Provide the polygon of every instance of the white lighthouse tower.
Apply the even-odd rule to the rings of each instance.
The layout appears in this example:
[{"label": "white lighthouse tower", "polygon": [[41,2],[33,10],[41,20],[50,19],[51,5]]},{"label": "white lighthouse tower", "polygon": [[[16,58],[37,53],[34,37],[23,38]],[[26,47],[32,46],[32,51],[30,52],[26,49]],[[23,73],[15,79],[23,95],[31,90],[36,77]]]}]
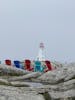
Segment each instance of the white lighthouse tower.
[{"label": "white lighthouse tower", "polygon": [[39,50],[37,58],[37,60],[41,61],[45,61],[45,56],[44,47],[44,43],[42,41],[39,46]]}]

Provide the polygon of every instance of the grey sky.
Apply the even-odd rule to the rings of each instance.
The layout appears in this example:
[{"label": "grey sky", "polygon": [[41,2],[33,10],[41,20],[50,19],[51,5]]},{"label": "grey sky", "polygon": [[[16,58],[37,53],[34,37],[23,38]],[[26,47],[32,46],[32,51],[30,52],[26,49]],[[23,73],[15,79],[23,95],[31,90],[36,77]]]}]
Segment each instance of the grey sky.
[{"label": "grey sky", "polygon": [[51,60],[64,61],[75,61],[75,54],[74,56],[75,48],[75,0],[0,0],[0,59],[3,60],[7,58],[14,59],[22,59],[22,60],[27,58],[31,59],[35,59],[38,53],[38,47],[40,42],[42,41],[46,44],[45,45],[46,58]]}]

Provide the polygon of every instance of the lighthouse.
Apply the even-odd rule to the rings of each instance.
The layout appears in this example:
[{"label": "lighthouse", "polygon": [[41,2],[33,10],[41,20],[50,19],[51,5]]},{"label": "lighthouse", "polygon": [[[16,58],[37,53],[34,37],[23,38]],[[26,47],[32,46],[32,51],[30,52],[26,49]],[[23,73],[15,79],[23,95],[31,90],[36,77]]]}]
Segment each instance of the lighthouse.
[{"label": "lighthouse", "polygon": [[39,50],[37,58],[37,60],[41,61],[45,61],[45,54],[44,50],[45,46],[44,48],[44,43],[42,41],[39,46]]}]

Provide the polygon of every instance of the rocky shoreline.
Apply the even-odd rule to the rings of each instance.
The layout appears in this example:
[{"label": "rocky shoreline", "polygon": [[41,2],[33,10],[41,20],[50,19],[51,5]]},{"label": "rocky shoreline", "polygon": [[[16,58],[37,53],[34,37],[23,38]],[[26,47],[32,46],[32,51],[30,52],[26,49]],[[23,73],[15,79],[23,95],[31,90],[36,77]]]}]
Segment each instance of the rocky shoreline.
[{"label": "rocky shoreline", "polygon": [[34,99],[39,100],[75,100],[75,64],[73,63],[69,64],[62,64],[62,67],[61,64],[55,64],[55,65],[57,69],[52,71],[49,71],[45,73],[35,72],[31,72],[25,71],[21,69],[19,69],[5,65],[1,65],[0,63],[0,100],[36,100]]}]

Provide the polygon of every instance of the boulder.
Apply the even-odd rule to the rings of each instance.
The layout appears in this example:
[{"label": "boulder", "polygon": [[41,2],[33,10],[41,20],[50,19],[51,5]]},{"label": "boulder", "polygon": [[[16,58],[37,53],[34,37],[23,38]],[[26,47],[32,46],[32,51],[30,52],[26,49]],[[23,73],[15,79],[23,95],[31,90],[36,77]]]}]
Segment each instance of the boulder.
[{"label": "boulder", "polygon": [[24,88],[19,87],[18,89],[18,87],[6,86],[8,87],[4,86],[0,86],[0,100],[44,100],[44,98],[41,94],[37,94],[36,91],[25,90],[27,89],[23,87]]}]

